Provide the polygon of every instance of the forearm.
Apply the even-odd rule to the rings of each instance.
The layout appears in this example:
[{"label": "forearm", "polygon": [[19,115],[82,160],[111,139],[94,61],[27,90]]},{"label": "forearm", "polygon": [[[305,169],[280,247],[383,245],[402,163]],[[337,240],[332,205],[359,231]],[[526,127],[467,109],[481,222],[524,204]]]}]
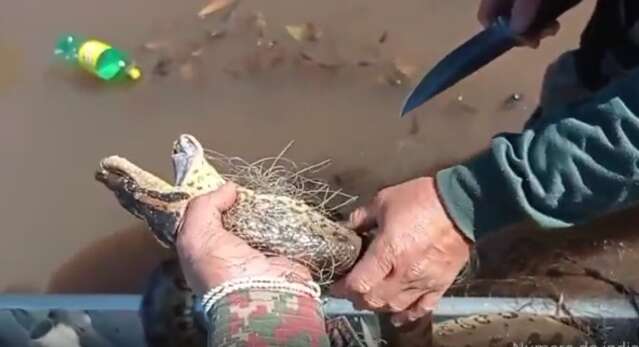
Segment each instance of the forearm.
[{"label": "forearm", "polygon": [[485,233],[526,219],[531,220],[546,228],[561,228],[584,222],[603,214],[629,206],[639,199],[639,92],[639,71],[635,70],[625,78],[614,83],[581,104],[552,110],[532,127],[519,134],[503,134],[494,138],[488,151],[467,163],[441,171],[437,174],[438,187],[449,213],[465,234],[474,239],[480,238]]},{"label": "forearm", "polygon": [[234,346],[261,346],[304,347],[314,346],[321,347],[329,347],[329,340],[325,328],[325,322],[320,303],[308,296],[288,294],[262,290],[251,290],[235,292],[221,299],[208,314],[210,323],[208,345],[217,347]]}]

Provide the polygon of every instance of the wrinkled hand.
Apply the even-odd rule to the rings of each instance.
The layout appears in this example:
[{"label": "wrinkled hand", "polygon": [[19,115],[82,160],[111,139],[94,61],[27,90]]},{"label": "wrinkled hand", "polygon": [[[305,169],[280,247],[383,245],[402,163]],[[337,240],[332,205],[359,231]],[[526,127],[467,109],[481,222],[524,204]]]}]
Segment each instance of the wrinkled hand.
[{"label": "wrinkled hand", "polygon": [[250,276],[274,276],[281,277],[293,275],[298,279],[307,281],[311,279],[309,271],[304,267],[285,258],[268,258],[260,252],[254,249],[241,239],[224,229],[221,218],[223,212],[229,209],[234,203],[236,199],[236,187],[232,183],[228,183],[214,192],[197,197],[190,202],[184,217],[184,221],[178,235],[176,244],[181,266],[187,281],[196,294],[202,295],[210,289],[232,279]]},{"label": "wrinkled hand", "polygon": [[456,228],[447,215],[439,200],[433,178],[419,178],[380,191],[372,202],[367,206],[356,210],[351,214],[349,222],[351,228],[365,231],[378,227],[378,233],[362,258],[345,278],[333,286],[332,291],[335,296],[347,298],[353,302],[357,308],[396,312],[391,319],[397,326],[418,319],[432,311],[444,293],[453,282],[469,258],[471,244]]},{"label": "wrinkled hand", "polygon": [[[525,34],[533,23],[540,8],[552,1],[563,1],[561,0],[482,0],[480,6],[478,14],[478,18],[482,25],[487,26],[500,16],[506,16],[510,17],[510,26],[512,31],[516,34],[521,35]],[[556,35],[560,28],[559,22],[554,21],[543,31],[536,36],[529,36],[525,37],[524,45],[535,48],[539,46],[541,40],[547,37]]]}]

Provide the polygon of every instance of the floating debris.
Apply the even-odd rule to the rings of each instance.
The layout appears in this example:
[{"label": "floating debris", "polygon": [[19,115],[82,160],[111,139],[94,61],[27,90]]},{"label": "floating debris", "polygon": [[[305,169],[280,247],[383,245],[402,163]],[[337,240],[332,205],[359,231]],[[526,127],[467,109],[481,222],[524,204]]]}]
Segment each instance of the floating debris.
[{"label": "floating debris", "polygon": [[514,92],[502,101],[501,106],[501,110],[512,110],[516,108],[524,99],[524,95],[520,93],[516,92]]},{"label": "floating debris", "polygon": [[302,51],[300,53],[300,57],[304,60],[315,63],[315,59],[306,52]]},{"label": "floating debris", "polygon": [[199,47],[191,51],[191,57],[199,57],[203,54],[204,50],[204,48],[203,47]]},{"label": "floating debris", "polygon": [[356,62],[356,65],[362,67],[366,67],[370,66],[374,64],[374,62],[366,60],[361,60]]},{"label": "floating debris", "polygon": [[514,101],[518,101],[522,100],[523,96],[522,95],[518,93],[513,93],[515,94],[512,94],[510,98]]},{"label": "floating debris", "polygon": [[401,72],[406,76],[410,78],[413,77],[418,70],[416,66],[408,64],[404,62],[395,59],[394,63],[397,69]]},{"label": "floating debris", "polygon": [[406,76],[404,75],[399,71],[395,69],[385,74],[381,77],[380,78],[381,81],[386,83],[392,86],[398,86],[403,85],[406,81]]},{"label": "floating debris", "polygon": [[225,37],[227,33],[228,32],[224,29],[220,29],[216,30],[213,30],[207,31],[207,38],[211,40],[214,40]]},{"label": "floating debris", "polygon": [[398,86],[403,85],[410,81],[410,80],[417,70],[415,66],[406,64],[398,60],[394,60],[387,69],[387,71],[380,77],[380,81],[388,84],[392,86]]},{"label": "floating debris", "polygon": [[154,75],[156,75],[162,77],[168,76],[170,72],[170,66],[172,65],[172,61],[170,58],[164,57],[166,58],[162,58],[157,62],[152,71]]},{"label": "floating debris", "polygon": [[303,51],[302,50],[299,54],[302,59],[303,60],[321,68],[331,70],[335,70],[340,68],[343,67],[343,64],[336,62],[331,63],[322,61],[319,60],[307,52]]},{"label": "floating debris", "polygon": [[126,77],[132,80],[138,80],[142,77],[142,72],[135,62],[131,59],[127,53],[104,42],[96,39],[88,38],[73,34],[64,34],[59,37],[55,47],[54,54],[62,60],[70,63],[78,68],[82,69],[96,77],[104,81],[109,81],[118,80],[122,77]]},{"label": "floating debris", "polygon": [[290,25],[284,26],[291,37],[298,41],[309,41],[314,42],[319,40],[323,34],[313,23],[308,22],[302,25]]},{"label": "floating debris", "polygon": [[146,50],[153,52],[166,49],[170,47],[170,46],[169,42],[165,41],[149,41],[151,42],[144,43],[142,47]]},{"label": "floating debris", "polygon": [[228,8],[233,5],[237,5],[238,0],[212,0],[198,12],[198,16],[202,19],[210,15],[220,11]]},{"label": "floating debris", "polygon": [[386,42],[388,37],[388,31],[384,31],[381,35],[378,40],[378,43],[382,44]]},{"label": "floating debris", "polygon": [[278,45],[278,41],[274,40],[270,40],[258,39],[257,44],[258,47],[269,48],[273,48],[277,46]]}]

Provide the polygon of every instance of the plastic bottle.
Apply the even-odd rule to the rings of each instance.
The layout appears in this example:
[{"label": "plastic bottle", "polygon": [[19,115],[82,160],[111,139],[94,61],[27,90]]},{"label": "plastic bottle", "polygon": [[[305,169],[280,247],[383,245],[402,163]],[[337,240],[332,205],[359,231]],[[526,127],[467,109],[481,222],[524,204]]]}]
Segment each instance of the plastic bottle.
[{"label": "plastic bottle", "polygon": [[56,55],[81,67],[100,78],[107,81],[116,79],[126,74],[131,80],[138,80],[141,76],[141,71],[128,57],[124,52],[105,43],[94,39],[88,39],[75,35],[66,34],[62,36],[57,43],[55,50]]}]

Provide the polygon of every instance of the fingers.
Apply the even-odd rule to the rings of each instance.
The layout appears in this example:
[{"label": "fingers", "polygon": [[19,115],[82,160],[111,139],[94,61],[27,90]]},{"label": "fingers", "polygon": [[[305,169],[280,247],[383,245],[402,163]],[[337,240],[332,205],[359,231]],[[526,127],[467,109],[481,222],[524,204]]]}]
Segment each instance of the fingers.
[{"label": "fingers", "polygon": [[555,20],[545,28],[542,31],[540,35],[542,39],[548,37],[555,36],[559,31],[561,27],[560,23],[559,22]]},{"label": "fingers", "polygon": [[399,326],[406,324],[406,323],[415,321],[433,311],[443,295],[443,291],[437,291],[433,292],[430,292],[424,295],[407,310],[399,313],[394,314],[391,318],[392,325]]},{"label": "fingers", "polygon": [[497,17],[504,14],[508,14],[510,9],[512,8],[513,0],[482,0],[479,8],[478,15],[478,19],[482,25],[486,27],[490,25]]},{"label": "fingers", "polygon": [[372,242],[369,249],[346,277],[343,281],[337,282],[333,288],[334,295],[343,297],[367,294],[376,285],[380,282],[391,272],[393,265],[393,259],[395,253],[389,243],[384,238],[379,237]]},{"label": "fingers", "polygon": [[421,294],[423,294],[423,290],[419,289],[408,290],[404,289],[405,290],[398,291],[394,296],[389,299],[388,305],[389,311],[398,313],[406,310],[410,307],[419,299]]},{"label": "fingers", "polygon": [[360,207],[355,210],[350,214],[348,222],[346,223],[346,227],[350,229],[357,230],[367,230],[373,228],[377,223],[377,210],[378,210],[376,201],[375,200],[366,206]]},{"label": "fingers", "polygon": [[512,8],[510,26],[515,34],[522,34],[526,33],[532,24],[535,19],[542,1],[540,0],[516,0]]},{"label": "fingers", "polygon": [[542,0],[482,0],[478,13],[478,19],[483,26],[489,26],[498,16],[506,16],[510,17],[510,27],[515,34],[522,34],[526,33],[534,21],[542,4]]},{"label": "fingers", "polygon": [[436,265],[427,259],[414,263],[409,266],[404,266],[396,263],[391,274],[385,278],[383,282],[379,284],[370,292],[363,297],[361,304],[366,308],[374,309],[383,308],[391,312],[400,312],[404,311],[414,304],[424,293],[434,291],[438,285],[437,280],[446,276],[445,270],[441,275],[436,270],[434,273],[432,267]]}]

